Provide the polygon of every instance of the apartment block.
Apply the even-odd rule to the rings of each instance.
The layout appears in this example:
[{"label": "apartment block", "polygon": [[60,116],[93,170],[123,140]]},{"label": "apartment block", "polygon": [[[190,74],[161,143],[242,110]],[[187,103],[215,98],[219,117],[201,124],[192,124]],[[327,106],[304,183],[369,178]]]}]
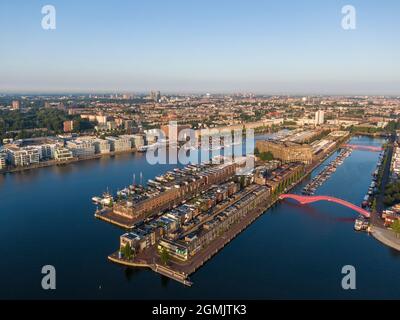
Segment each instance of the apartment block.
[{"label": "apartment block", "polygon": [[112,137],[106,137],[106,140],[109,141],[111,147],[111,151],[114,152],[128,151],[131,150],[132,146],[132,144],[130,139],[128,136],[114,137],[110,136]]},{"label": "apartment block", "polygon": [[17,166],[28,166],[30,165],[39,163],[40,159],[40,153],[38,148],[36,147],[21,147],[14,145],[8,145],[4,148],[7,154],[7,159],[12,165]]},{"label": "apartment block", "polygon": [[98,154],[106,154],[110,152],[111,148],[110,143],[108,140],[100,139],[93,139],[93,143],[95,148],[95,153]]}]

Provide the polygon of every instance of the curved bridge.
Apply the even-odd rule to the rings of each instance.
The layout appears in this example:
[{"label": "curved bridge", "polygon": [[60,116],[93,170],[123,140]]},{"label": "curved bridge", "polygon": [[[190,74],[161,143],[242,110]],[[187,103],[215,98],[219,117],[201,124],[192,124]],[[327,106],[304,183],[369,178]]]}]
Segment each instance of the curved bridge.
[{"label": "curved bridge", "polygon": [[337,203],[351,209],[368,218],[370,217],[370,213],[367,211],[351,203],[344,200],[328,196],[304,196],[292,194],[284,194],[279,196],[280,199],[293,199],[297,201],[301,204],[306,204],[321,201],[325,201]]}]

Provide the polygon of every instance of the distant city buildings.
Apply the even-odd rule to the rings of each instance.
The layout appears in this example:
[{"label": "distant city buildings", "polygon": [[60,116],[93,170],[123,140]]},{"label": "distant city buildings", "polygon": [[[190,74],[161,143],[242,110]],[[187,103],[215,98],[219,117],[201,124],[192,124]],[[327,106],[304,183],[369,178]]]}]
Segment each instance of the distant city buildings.
[{"label": "distant city buildings", "polygon": [[400,149],[398,145],[396,144],[394,147],[391,163],[391,168],[392,178],[395,179],[399,179],[400,177]]},{"label": "distant city buildings", "polygon": [[60,161],[68,161],[73,159],[74,158],[71,150],[70,150],[66,148],[62,147],[63,148],[57,148],[54,153],[54,156],[55,160]]},{"label": "distant city buildings", "polygon": [[146,192],[140,191],[141,195],[133,194],[126,199],[115,204],[113,208],[113,215],[117,220],[121,217],[130,220],[141,219],[166,209],[171,209],[177,204],[186,198],[193,195],[198,194],[216,184],[219,184],[234,176],[236,167],[236,164],[226,164],[217,166],[211,165],[197,165],[199,166],[189,165],[184,169],[169,173],[169,177],[158,177],[159,182],[149,180]]},{"label": "distant city buildings", "polygon": [[[164,134],[166,138],[170,138],[172,134],[173,135],[177,135],[176,136],[172,138],[178,139],[179,135],[183,130],[187,129],[191,129],[191,125],[178,125],[175,127],[176,131],[177,132],[170,132],[170,129],[174,127],[170,127],[170,125],[163,125],[162,127],[161,125],[161,130]],[[183,139],[187,138],[187,135],[185,135],[181,138]]]},{"label": "distant city buildings", "polygon": [[133,145],[132,146],[136,148],[139,148],[145,145],[145,139],[144,135],[138,134],[134,134],[136,135],[132,135],[132,141]]},{"label": "distant city buildings", "polygon": [[150,97],[153,101],[158,102],[159,102],[161,98],[161,94],[160,91],[151,91],[150,93]]}]

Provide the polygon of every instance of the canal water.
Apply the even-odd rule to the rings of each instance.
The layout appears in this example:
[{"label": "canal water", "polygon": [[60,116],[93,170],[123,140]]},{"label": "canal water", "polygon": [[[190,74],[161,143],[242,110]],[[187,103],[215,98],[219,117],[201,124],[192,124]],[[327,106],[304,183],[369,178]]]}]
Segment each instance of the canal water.
[{"label": "canal water", "polygon": [[[39,299],[51,298],[98,299],[180,299],[217,298],[225,299],[244,298],[248,299],[315,298],[353,299],[358,298],[400,298],[400,254],[384,246],[367,234],[353,232],[353,224],[356,214],[349,209],[333,203],[316,203],[306,206],[301,206],[291,201],[285,201],[274,206],[192,276],[193,286],[187,287],[147,270],[125,268],[108,262],[106,257],[118,247],[121,229],[93,218],[94,207],[90,199],[108,189],[114,191],[131,183],[134,173],[138,183],[141,171],[144,181],[162,173],[175,166],[162,165],[152,166],[148,164],[144,154],[129,154],[57,167],[53,167],[0,176],[0,299],[32,298]],[[322,187],[318,188],[317,194],[335,196],[359,205],[367,191],[379,154],[365,151],[355,151]],[[41,270],[44,265],[54,265],[57,273],[57,290],[47,292],[41,288]],[[344,265],[353,265],[356,269],[356,290],[346,291],[341,288],[341,270]],[[351,143],[380,146],[384,140],[361,137],[352,139]],[[294,191],[299,193],[302,189],[300,184]]]}]

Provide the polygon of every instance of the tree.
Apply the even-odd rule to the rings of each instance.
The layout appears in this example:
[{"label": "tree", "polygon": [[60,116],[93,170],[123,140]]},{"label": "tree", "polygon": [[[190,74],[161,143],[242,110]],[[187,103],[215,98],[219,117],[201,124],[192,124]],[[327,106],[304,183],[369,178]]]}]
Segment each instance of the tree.
[{"label": "tree", "polygon": [[400,220],[396,220],[396,221],[392,223],[391,228],[395,233],[397,238],[398,237],[400,236]]},{"label": "tree", "polygon": [[168,252],[165,248],[163,248],[160,253],[161,262],[165,265],[167,265],[168,264],[170,260],[170,256]]},{"label": "tree", "polygon": [[270,152],[263,152],[259,154],[260,159],[263,161],[270,161],[274,159],[272,158],[274,158],[272,153]]}]

